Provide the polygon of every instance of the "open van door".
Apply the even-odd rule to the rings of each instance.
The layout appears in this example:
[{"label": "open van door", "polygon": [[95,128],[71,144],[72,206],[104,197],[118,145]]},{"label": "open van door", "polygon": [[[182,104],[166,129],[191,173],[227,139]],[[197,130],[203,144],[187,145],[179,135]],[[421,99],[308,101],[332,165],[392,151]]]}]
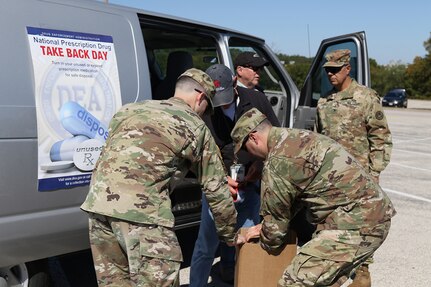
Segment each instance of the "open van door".
[{"label": "open van door", "polygon": [[295,112],[294,128],[309,129],[313,131],[316,117],[316,108],[318,100],[332,89],[332,87],[324,70],[322,67],[326,60],[324,56],[331,51],[341,49],[347,49],[351,50],[351,58],[350,63],[352,68],[350,74],[358,83],[370,87],[371,83],[370,78],[370,69],[367,49],[365,31],[329,38],[322,41],[314,60],[308,73],[303,87],[301,91],[298,106]]}]

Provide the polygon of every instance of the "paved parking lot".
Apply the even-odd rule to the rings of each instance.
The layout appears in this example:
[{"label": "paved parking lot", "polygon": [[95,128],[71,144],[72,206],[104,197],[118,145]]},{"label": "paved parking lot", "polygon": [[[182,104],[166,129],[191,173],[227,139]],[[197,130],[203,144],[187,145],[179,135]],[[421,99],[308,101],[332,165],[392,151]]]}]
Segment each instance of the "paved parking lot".
[{"label": "paved parking lot", "polygon": [[375,264],[371,265],[371,270],[373,287],[402,286],[410,286],[421,287],[430,286],[431,254],[431,173],[431,110],[415,109],[386,109],[385,111],[393,137],[394,144],[391,161],[386,170],[382,173],[380,181],[381,185],[391,198],[397,211],[397,215],[393,219],[390,233],[385,243],[377,252],[375,256]]},{"label": "paved parking lot", "polygon": [[[409,109],[401,109],[389,108],[385,110],[393,137],[394,145],[391,162],[380,178],[380,183],[394,203],[397,213],[393,220],[390,233],[384,244],[375,255],[375,263],[371,265],[372,287],[405,286],[425,287],[430,286],[431,254],[431,124],[431,110],[425,109],[416,109],[411,107],[424,108],[423,104],[413,101]],[[181,286],[188,286],[188,267],[181,269]],[[214,282],[211,286],[227,287],[232,285],[222,284],[214,271]]]}]

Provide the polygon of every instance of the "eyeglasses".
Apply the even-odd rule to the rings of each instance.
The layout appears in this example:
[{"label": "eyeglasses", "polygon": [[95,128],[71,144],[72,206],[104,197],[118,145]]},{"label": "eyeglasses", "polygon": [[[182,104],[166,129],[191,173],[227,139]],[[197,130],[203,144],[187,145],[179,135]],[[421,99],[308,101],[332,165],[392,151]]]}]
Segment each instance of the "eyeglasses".
[{"label": "eyeglasses", "polygon": [[241,148],[242,149],[246,151],[247,151],[246,142],[249,140],[251,132],[252,133],[256,133],[256,130],[254,130],[250,132],[244,139],[242,143]]},{"label": "eyeglasses", "polygon": [[211,103],[210,105],[211,102],[206,94],[207,93],[205,93],[202,91],[198,89],[194,88],[195,91],[199,93],[202,93],[204,95],[204,99],[207,101],[208,105],[207,109],[206,109],[205,113],[209,113],[211,109],[210,107]]},{"label": "eyeglasses", "polygon": [[243,141],[240,149],[246,151],[248,151],[246,145],[246,143],[249,139],[249,135],[247,135],[244,139]]},{"label": "eyeglasses", "polygon": [[205,96],[206,100],[208,97],[205,92],[202,91],[198,89],[194,88],[195,91],[199,93],[201,93]]},{"label": "eyeglasses", "polygon": [[250,69],[257,73],[258,72],[261,70],[261,67],[246,66],[242,66],[242,67]]},{"label": "eyeglasses", "polygon": [[198,89],[194,88],[195,91],[199,93],[204,93],[204,92]]},{"label": "eyeglasses", "polygon": [[336,74],[342,70],[342,68],[346,65],[344,65],[340,67],[326,67],[324,68],[326,73],[330,73],[335,75]]}]

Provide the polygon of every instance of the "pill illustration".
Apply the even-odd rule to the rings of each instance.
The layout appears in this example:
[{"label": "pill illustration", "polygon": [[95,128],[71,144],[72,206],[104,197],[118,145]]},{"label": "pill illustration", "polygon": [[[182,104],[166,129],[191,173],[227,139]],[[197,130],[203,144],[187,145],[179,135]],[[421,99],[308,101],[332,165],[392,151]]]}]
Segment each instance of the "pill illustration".
[{"label": "pill illustration", "polygon": [[76,167],[80,170],[86,172],[93,170],[102,150],[103,143],[98,140],[94,139],[88,139],[79,144],[75,149],[75,152],[73,156],[73,161]]},{"label": "pill illustration", "polygon": [[59,141],[53,144],[50,150],[50,157],[51,161],[55,162],[56,161],[73,161],[73,157],[75,150],[76,147],[81,143],[89,139],[87,136],[79,135],[60,141]]},{"label": "pill illustration", "polygon": [[74,165],[73,161],[56,161],[58,162],[53,162],[45,163],[40,165],[40,169],[48,172],[52,172],[67,169],[73,167],[74,167]]},{"label": "pill illustration", "polygon": [[107,127],[82,106],[75,102],[70,101],[64,104],[63,105],[60,110],[60,120],[63,127],[69,132],[73,135],[84,135],[90,138],[99,140],[103,142],[107,139],[108,135],[108,131]]}]

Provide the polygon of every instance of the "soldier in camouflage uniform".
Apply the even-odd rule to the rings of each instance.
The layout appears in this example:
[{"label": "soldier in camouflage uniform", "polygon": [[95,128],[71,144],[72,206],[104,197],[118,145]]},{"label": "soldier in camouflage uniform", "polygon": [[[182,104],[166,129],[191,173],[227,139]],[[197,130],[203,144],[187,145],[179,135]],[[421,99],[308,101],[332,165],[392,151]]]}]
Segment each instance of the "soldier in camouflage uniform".
[{"label": "soldier in camouflage uniform", "polygon": [[387,236],[390,226],[391,218],[396,214],[390,200],[371,176],[340,144],[325,136],[305,130],[272,127],[264,115],[255,108],[244,114],[237,122],[232,132],[236,153],[244,146],[252,154],[265,160],[261,190],[262,198],[261,215],[264,219],[261,224],[252,228],[246,237],[247,240],[259,234],[261,246],[270,253],[275,252],[285,244],[284,240],[289,230],[290,221],[299,208],[306,207],[307,219],[317,227],[311,240],[298,249],[298,253],[287,268],[279,281],[278,286],[340,286],[348,279],[352,272],[379,248]]},{"label": "soldier in camouflage uniform", "polygon": [[334,87],[327,95],[319,99],[317,107],[317,132],[321,133],[333,139],[345,147],[355,158],[359,160],[363,167],[370,172],[377,181],[380,173],[388,164],[390,160],[392,145],[391,135],[378,94],[373,90],[367,87],[360,85],[353,79],[349,75],[351,69],[350,62],[350,49],[332,51],[326,55],[327,62],[323,66],[328,75],[329,80]]},{"label": "soldier in camouflage uniform", "polygon": [[179,286],[178,276],[182,257],[181,250],[173,228],[174,221],[168,187],[173,176],[191,170],[196,174],[213,214],[220,239],[233,244],[236,220],[236,211],[227,184],[227,179],[219,151],[208,128],[200,118],[207,108],[212,111],[211,100],[215,93],[215,87],[210,77],[202,71],[195,69],[189,69],[178,78],[174,97],[160,101],[147,101],[125,105],[112,119],[109,128],[109,135],[92,176],[89,193],[81,208],[89,213],[89,224],[90,242],[99,286]]},{"label": "soldier in camouflage uniform", "polygon": [[[353,79],[349,75],[351,69],[350,58],[351,51],[347,49],[331,51],[326,56],[327,61],[323,66],[331,83],[335,87],[327,95],[319,99],[317,107],[317,115],[316,128],[318,132],[331,138],[343,145],[346,150],[351,153],[374,178],[378,183],[380,172],[384,170],[390,160],[392,145],[391,135],[378,94],[370,88],[360,85]],[[368,266],[373,261],[371,257],[358,271],[358,275],[351,287],[367,287],[371,285],[371,281]]]}]

